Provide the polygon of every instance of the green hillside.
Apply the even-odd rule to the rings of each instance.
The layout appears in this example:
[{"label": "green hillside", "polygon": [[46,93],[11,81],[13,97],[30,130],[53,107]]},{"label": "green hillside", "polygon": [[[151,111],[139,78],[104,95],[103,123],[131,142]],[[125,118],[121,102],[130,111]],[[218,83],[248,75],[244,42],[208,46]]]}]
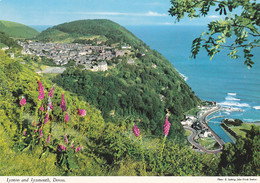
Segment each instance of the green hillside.
[{"label": "green hillside", "polygon": [[33,38],[39,34],[40,33],[36,30],[28,26],[18,23],[9,21],[1,20],[0,21],[0,32],[3,32],[7,34],[8,36],[16,38],[24,38],[28,39]]},{"label": "green hillside", "polygon": [[18,43],[8,36],[3,32],[0,32],[0,49],[3,47],[9,46],[7,47],[11,48],[15,48],[19,50],[23,49],[22,48]]},{"label": "green hillside", "polygon": [[[195,107],[200,103],[200,99],[196,97],[194,93],[184,80],[169,61],[156,51],[151,49],[129,31],[120,25],[109,20],[80,20],[55,26],[44,31],[36,38],[40,41],[43,40],[48,41],[77,40],[81,37],[87,37],[94,36],[105,37],[108,41],[122,45],[127,45],[131,46],[131,53],[127,57],[123,57],[121,62],[117,57],[114,61],[109,62],[110,65],[116,64],[116,67],[112,67],[106,72],[99,72],[83,71],[78,68],[68,68],[66,72],[57,76],[53,81],[68,90],[82,96],[87,101],[101,110],[104,120],[117,121],[118,115],[123,118],[130,117],[135,120],[140,119],[139,126],[145,130],[150,135],[159,135],[162,129],[162,123],[167,113],[171,114],[169,120],[174,124],[171,129],[171,137],[180,140],[184,140],[184,132],[180,122],[183,118],[185,112]],[[135,64],[131,65],[126,62],[129,57],[135,60]]]},{"label": "green hillside", "polygon": [[[183,144],[177,144],[173,141],[169,140],[163,142],[163,130],[159,138],[148,136],[141,130],[142,137],[137,138],[132,131],[133,122],[128,119],[120,119],[117,123],[105,122],[100,113],[95,107],[80,99],[76,95],[56,86],[53,93],[53,97],[48,98],[48,93],[54,84],[47,79],[35,73],[30,65],[18,63],[24,59],[10,59],[4,52],[0,50],[0,153],[0,176],[59,176],[63,175],[78,176],[89,176],[144,175],[205,175],[204,168],[212,161],[213,155],[209,155],[197,154],[188,147]],[[41,81],[45,95],[44,99],[39,100],[39,90],[37,82]],[[66,109],[65,111],[61,108],[62,94],[64,94]],[[86,115],[82,116],[78,115],[77,109],[86,109]],[[162,143],[165,143],[164,153],[160,156],[158,152],[162,149]],[[53,106],[52,110],[46,110],[50,99]],[[21,107],[21,100],[23,96],[26,100],[26,104]],[[66,113],[69,113],[69,121],[65,122]],[[82,147],[77,153],[76,148],[80,146]],[[66,148],[59,150],[62,144]],[[41,107],[44,108],[42,112]],[[66,134],[67,142],[65,139]]]},{"label": "green hillside", "polygon": [[137,48],[145,44],[135,36],[129,31],[120,25],[116,23],[109,20],[98,19],[96,20],[82,20],[65,23],[49,28],[38,35],[37,38],[39,41],[56,42],[67,42],[82,41],[86,39],[92,38],[96,36],[102,40],[106,40],[109,44],[118,43],[124,43],[129,44]]}]

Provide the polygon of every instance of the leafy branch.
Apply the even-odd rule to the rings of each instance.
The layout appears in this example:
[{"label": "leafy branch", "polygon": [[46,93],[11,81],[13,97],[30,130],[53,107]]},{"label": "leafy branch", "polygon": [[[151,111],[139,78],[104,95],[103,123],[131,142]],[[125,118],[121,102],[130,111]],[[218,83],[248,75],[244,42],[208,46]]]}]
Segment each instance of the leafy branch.
[{"label": "leafy branch", "polygon": [[[197,0],[171,0],[172,7],[170,8],[169,12],[171,16],[175,16],[177,21],[179,21],[187,15],[190,19],[197,18],[203,16],[207,16],[209,11],[212,6],[218,14],[226,18],[215,21],[213,21],[208,24],[208,28],[207,32],[203,32],[198,38],[194,39],[192,44],[191,55],[195,59],[201,48],[204,48],[207,52],[211,59],[218,53],[223,49],[228,49],[232,51],[227,55],[232,58],[236,58],[241,57],[237,53],[242,51],[245,59],[245,63],[250,69],[254,63],[252,60],[253,55],[251,50],[260,46],[259,42],[259,38],[260,34],[258,30],[259,29],[260,21],[259,14],[260,4],[255,2],[256,0]],[[242,14],[230,14],[235,9],[240,9]]]}]

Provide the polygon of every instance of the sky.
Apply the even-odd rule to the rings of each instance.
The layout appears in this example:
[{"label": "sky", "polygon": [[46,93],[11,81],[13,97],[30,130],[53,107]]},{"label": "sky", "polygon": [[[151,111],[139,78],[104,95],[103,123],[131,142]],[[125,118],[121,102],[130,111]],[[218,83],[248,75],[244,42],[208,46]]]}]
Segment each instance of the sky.
[{"label": "sky", "polygon": [[124,26],[135,25],[205,25],[210,21],[220,18],[216,14],[214,10],[210,11],[209,16],[206,18],[195,19],[191,21],[189,18],[184,18],[181,22],[175,23],[175,18],[170,16],[168,12],[169,8],[171,7],[170,0],[0,0],[0,20],[5,20],[17,22],[27,25],[55,25],[76,20],[89,19],[109,19],[118,23]]}]

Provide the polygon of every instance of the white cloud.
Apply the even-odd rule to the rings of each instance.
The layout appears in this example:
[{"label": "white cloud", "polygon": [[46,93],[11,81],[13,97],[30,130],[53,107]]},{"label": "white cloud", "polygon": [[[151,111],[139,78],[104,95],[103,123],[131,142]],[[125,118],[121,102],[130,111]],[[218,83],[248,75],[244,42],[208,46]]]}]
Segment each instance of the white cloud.
[{"label": "white cloud", "polygon": [[163,22],[165,23],[160,23],[160,25],[174,25],[174,23],[170,22]]},{"label": "white cloud", "polygon": [[163,13],[159,13],[150,11],[150,12],[144,14],[144,16],[169,16],[167,14]]},{"label": "white cloud", "polygon": [[142,13],[130,13],[114,12],[58,12],[56,13],[55,11],[55,14],[73,14],[90,15],[97,15],[114,16],[144,16],[157,17],[161,17],[168,16],[167,14],[163,13],[161,13],[149,11],[150,12]]},{"label": "white cloud", "polygon": [[211,15],[209,16],[208,17],[208,18],[213,19],[220,18],[220,16],[215,15]]}]

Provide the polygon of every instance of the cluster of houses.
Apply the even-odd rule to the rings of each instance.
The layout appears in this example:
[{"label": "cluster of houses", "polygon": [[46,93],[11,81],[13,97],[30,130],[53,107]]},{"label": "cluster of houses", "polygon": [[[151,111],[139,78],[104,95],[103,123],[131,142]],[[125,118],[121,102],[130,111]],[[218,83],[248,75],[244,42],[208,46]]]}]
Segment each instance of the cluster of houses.
[{"label": "cluster of houses", "polygon": [[[18,42],[23,48],[22,54],[26,54],[40,56],[44,56],[48,58],[53,60],[55,64],[60,65],[67,65],[70,60],[74,60],[76,62],[76,66],[80,64],[85,66],[85,68],[94,71],[107,71],[108,67],[107,61],[109,61],[116,57],[122,57],[129,53],[130,53],[131,46],[122,46],[121,49],[117,49],[114,47],[109,47],[104,45],[98,46],[94,46],[87,44],[77,44],[79,43],[68,44],[64,43],[64,44],[51,43],[33,42],[23,43],[25,42]],[[128,59],[128,64],[134,64],[134,59]]]},{"label": "cluster of houses", "polygon": [[212,137],[212,135],[208,128],[203,124],[199,123],[198,118],[196,116],[190,115],[186,115],[185,118],[185,120],[181,121],[181,124],[184,126],[188,126],[194,129],[199,132],[199,137],[203,138],[204,137]]}]

